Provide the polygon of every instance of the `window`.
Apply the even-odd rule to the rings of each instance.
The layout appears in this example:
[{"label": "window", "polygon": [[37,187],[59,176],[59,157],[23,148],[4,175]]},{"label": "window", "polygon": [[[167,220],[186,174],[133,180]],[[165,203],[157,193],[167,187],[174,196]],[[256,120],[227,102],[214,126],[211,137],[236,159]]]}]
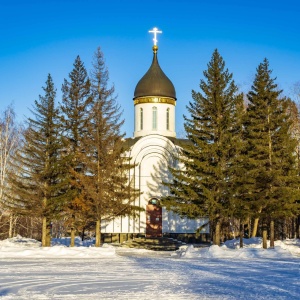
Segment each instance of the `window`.
[{"label": "window", "polygon": [[147,204],[154,205],[160,206],[160,203],[158,199],[154,198],[153,198],[148,202],[149,203]]},{"label": "window", "polygon": [[152,130],[157,130],[157,107],[153,107],[152,110]]},{"label": "window", "polygon": [[143,130],[143,108],[140,108],[140,130]]},{"label": "window", "polygon": [[166,113],[166,129],[169,130],[170,128],[169,120],[170,114],[170,110],[171,109],[167,108]]}]

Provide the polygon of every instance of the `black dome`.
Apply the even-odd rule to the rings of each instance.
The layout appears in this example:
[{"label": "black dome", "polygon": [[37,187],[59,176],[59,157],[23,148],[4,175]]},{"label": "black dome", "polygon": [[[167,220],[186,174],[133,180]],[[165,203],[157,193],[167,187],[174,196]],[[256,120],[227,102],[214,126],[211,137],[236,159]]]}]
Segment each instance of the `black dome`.
[{"label": "black dome", "polygon": [[154,46],[153,49],[154,54],[153,55],[153,60],[151,65],[149,69],[146,73],[140,80],[136,86],[134,94],[134,99],[140,97],[149,96],[153,96],[168,97],[176,99],[176,94],[174,86],[168,77],[164,73],[160,67],[157,58],[157,47]]}]

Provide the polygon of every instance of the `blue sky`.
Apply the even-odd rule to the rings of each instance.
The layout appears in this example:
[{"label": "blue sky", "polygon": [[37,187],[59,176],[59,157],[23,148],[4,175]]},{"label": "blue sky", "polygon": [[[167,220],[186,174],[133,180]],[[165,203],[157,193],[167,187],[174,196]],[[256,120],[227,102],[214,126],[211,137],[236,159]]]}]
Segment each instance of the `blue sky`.
[{"label": "blue sky", "polygon": [[19,121],[30,115],[29,109],[41,93],[48,73],[52,74],[58,93],[57,101],[60,101],[62,83],[72,69],[75,58],[79,54],[89,71],[94,50],[100,46],[104,54],[111,81],[115,85],[118,101],[124,112],[125,124],[123,128],[129,138],[133,134],[133,95],[136,84],[150,66],[152,58],[152,35],[147,32],[155,26],[164,32],[158,37],[158,57],[161,67],[174,84],[177,93],[176,128],[178,136],[184,136],[182,114],[186,114],[186,106],[191,99],[191,89],[199,91],[199,84],[214,49],[218,48],[241,91],[247,92],[251,85],[257,65],[267,57],[274,76],[286,95],[290,95],[294,84],[300,81],[300,4],[297,0],[276,1],[263,0],[241,1],[229,0],[225,1],[177,0],[172,1],[160,0],[145,1],[89,0],[45,0],[9,1],[0,0],[0,112],[13,102]]}]

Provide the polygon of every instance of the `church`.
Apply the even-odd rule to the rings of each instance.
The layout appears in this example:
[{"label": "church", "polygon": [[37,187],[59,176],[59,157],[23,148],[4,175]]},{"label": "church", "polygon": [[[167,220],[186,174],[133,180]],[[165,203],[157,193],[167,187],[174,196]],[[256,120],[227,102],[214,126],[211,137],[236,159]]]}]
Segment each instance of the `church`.
[{"label": "church", "polygon": [[[148,32],[154,33],[153,59],[149,69],[139,81],[135,87],[133,100],[134,116],[134,136],[126,140],[128,147],[128,154],[132,162],[135,166],[130,172],[129,179],[141,193],[135,201],[134,205],[140,206],[143,210],[134,217],[119,217],[109,221],[103,221],[101,225],[101,232],[113,234],[128,234],[139,235],[147,237],[177,236],[179,234],[194,234],[198,228],[207,223],[207,218],[201,218],[194,220],[186,218],[182,218],[172,212],[165,209],[160,202],[160,197],[168,195],[168,188],[161,183],[171,181],[171,176],[168,167],[171,166],[179,169],[178,159],[180,144],[186,141],[176,138],[175,121],[175,110],[177,101],[175,87],[171,81],[162,70],[158,62],[158,58],[157,33],[162,33],[156,28]],[[208,225],[201,228],[201,234],[206,235],[209,233]]]}]

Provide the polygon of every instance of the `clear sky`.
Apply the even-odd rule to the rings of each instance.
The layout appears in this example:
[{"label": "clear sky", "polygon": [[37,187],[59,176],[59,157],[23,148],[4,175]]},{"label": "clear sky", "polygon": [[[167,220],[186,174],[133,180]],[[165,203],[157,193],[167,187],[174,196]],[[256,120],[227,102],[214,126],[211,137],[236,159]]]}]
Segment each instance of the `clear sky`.
[{"label": "clear sky", "polygon": [[30,115],[29,108],[42,92],[48,73],[52,74],[58,93],[57,101],[60,101],[62,83],[72,69],[75,58],[79,55],[89,71],[93,54],[99,45],[102,49],[110,75],[110,81],[114,83],[125,121],[124,129],[127,137],[132,136],[134,128],[133,121],[133,95],[136,84],[148,69],[152,60],[152,35],[147,32],[155,26],[164,32],[158,36],[158,58],[161,67],[174,84],[177,95],[176,118],[176,130],[179,137],[183,137],[183,114],[186,114],[186,106],[191,99],[191,89],[199,91],[199,82],[216,47],[224,59],[229,70],[242,91],[247,92],[253,80],[257,65],[268,57],[274,76],[286,95],[290,95],[294,84],[300,80],[300,2],[296,0],[268,0],[228,1],[180,0],[125,1],[117,0],[0,0],[0,112],[13,102],[19,121]]}]

